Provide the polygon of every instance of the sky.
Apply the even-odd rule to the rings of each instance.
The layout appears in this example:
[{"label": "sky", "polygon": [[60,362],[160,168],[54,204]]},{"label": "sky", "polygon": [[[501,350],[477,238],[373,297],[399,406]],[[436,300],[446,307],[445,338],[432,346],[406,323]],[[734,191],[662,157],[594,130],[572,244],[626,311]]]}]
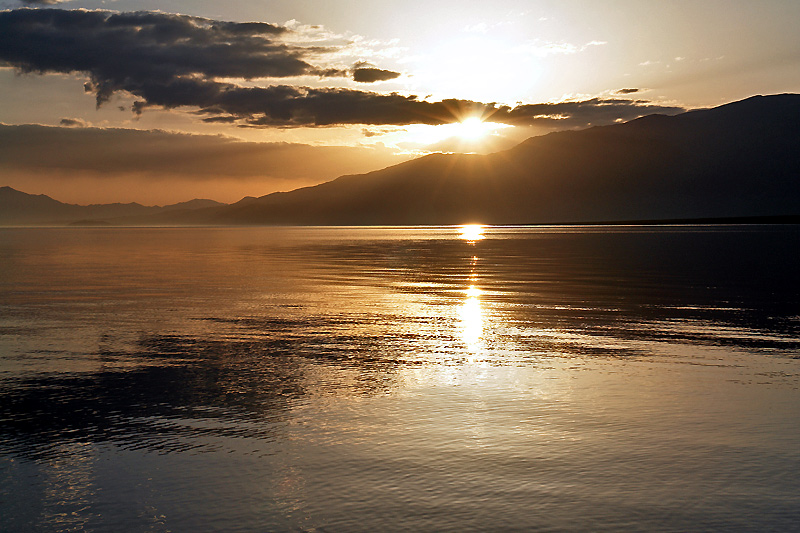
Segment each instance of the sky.
[{"label": "sky", "polygon": [[611,124],[654,113],[674,114],[689,109],[715,106],[755,95],[800,92],[800,3],[795,0],[646,1],[642,0],[465,1],[239,0],[40,1],[0,0],[0,184],[74,203],[127,202],[162,204],[204,197],[226,202],[324,182],[345,174],[368,172],[436,151],[484,153],[508,148],[531,136],[559,130]]}]

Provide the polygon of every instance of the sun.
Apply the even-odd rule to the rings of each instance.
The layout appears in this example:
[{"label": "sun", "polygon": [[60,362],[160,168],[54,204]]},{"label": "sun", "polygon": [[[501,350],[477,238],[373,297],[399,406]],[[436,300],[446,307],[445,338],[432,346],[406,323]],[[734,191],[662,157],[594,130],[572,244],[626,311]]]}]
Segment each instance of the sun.
[{"label": "sun", "polygon": [[487,123],[476,117],[469,117],[454,125],[453,129],[456,136],[467,141],[478,141],[484,138],[494,129],[495,124]]},{"label": "sun", "polygon": [[485,147],[492,146],[492,141],[504,138],[500,133],[504,129],[513,128],[513,126],[501,123],[491,122],[477,115],[468,115],[460,118],[454,111],[454,121],[448,123],[435,125],[417,124],[406,126],[392,137],[388,135],[384,137],[385,144],[400,143],[416,145],[412,150],[454,152],[467,153],[479,151]]}]

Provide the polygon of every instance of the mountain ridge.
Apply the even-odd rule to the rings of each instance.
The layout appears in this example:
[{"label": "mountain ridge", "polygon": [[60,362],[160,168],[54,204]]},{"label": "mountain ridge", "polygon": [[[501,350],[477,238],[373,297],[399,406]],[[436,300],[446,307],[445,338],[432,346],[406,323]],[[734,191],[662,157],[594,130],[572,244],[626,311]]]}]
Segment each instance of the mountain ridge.
[{"label": "mountain ridge", "polygon": [[127,217],[146,217],[161,214],[195,210],[229,205],[207,199],[195,199],[183,202],[161,206],[147,206],[134,202],[125,203],[93,204],[81,205],[61,202],[43,194],[29,194],[7,186],[0,186],[0,224],[11,225],[60,225],[78,222],[100,222],[117,220]]},{"label": "mountain ridge", "polygon": [[[189,202],[161,208],[141,206],[124,208],[138,212],[119,215],[112,221],[118,224],[215,225],[427,225],[475,223],[512,224],[623,223],[711,220],[742,221],[798,221],[800,206],[800,94],[756,96],[712,108],[694,110],[676,115],[648,115],[625,123],[551,133],[529,139],[505,151],[488,154],[433,154],[363,174],[347,175],[314,186],[243,199],[235,203],[205,205]],[[96,206],[94,215],[76,217],[85,220],[98,219],[101,206]]]},{"label": "mountain ridge", "polygon": [[792,216],[800,214],[800,163],[797,148],[800,144],[800,95],[757,96],[709,109],[695,110],[674,116],[650,115],[629,122],[574,131],[561,131],[529,139],[508,150],[486,155],[460,154],[434,154],[366,174],[345,176],[316,186],[263,196],[245,205],[232,204],[215,215],[216,223],[245,224],[325,224],[342,225],[383,224],[458,224],[472,222],[492,224],[582,223],[614,221],[671,220]]}]

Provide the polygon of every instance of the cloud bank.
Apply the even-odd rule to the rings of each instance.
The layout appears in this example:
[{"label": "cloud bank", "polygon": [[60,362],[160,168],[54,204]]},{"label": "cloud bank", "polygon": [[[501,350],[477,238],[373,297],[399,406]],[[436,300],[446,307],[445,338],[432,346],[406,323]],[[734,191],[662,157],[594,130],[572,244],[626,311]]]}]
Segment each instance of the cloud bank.
[{"label": "cloud bank", "polygon": [[[678,113],[682,108],[657,105],[644,100],[594,99],[576,102],[511,106],[454,99],[432,102],[414,96],[337,87],[307,87],[287,80],[310,76],[326,79],[348,79],[365,84],[398,78],[399,73],[357,63],[352,69],[324,62],[344,50],[349,44],[321,44],[304,40],[300,29],[262,22],[236,23],[191,16],[153,12],[118,13],[103,11],[44,9],[19,9],[0,12],[0,61],[25,73],[80,73],[89,77],[84,88],[95,95],[99,107],[116,92],[127,92],[138,98],[132,109],[137,114],[154,105],[165,109],[188,108],[208,122],[228,123],[246,127],[302,127],[352,124],[375,125],[441,124],[476,115],[509,124],[575,127],[630,119],[650,113]],[[270,80],[263,85],[244,84],[249,80]]]},{"label": "cloud bank", "polygon": [[149,131],[91,127],[76,119],[65,118],[62,122],[66,127],[31,125],[0,125],[0,185],[8,185],[22,191],[52,194],[61,200],[80,203],[118,201],[122,197],[145,203],[171,203],[197,197],[213,197],[223,201],[236,201],[247,195],[260,195],[319,183],[346,174],[358,174],[389,166],[407,159],[382,146],[368,147],[316,146],[293,143],[270,143],[248,142],[221,136],[183,134],[154,130]]},{"label": "cloud bank", "polygon": [[[24,170],[43,171],[49,169],[82,171],[112,176],[118,173],[138,173],[160,179],[165,175],[181,175],[198,180],[215,179],[220,176],[298,179],[313,177],[330,179],[347,172],[370,170],[396,162],[392,151],[387,149],[323,146],[276,142],[269,143],[249,142],[222,136],[175,133],[164,131],[90,127],[79,119],[64,118],[61,122],[65,127],[34,125],[0,125],[0,171]],[[347,160],[360,161],[351,164]]]}]

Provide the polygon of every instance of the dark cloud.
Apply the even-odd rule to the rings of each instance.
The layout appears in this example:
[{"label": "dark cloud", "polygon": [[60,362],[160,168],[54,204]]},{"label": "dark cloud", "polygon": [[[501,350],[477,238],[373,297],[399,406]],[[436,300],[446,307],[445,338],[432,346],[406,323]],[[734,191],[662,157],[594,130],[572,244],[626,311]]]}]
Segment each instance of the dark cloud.
[{"label": "dark cloud", "polygon": [[644,100],[631,100],[615,98],[593,98],[588,100],[551,103],[521,105],[513,108],[502,108],[490,119],[499,122],[521,125],[540,125],[551,126],[558,125],[569,128],[608,124],[615,122],[629,120],[650,114],[675,114],[685,111],[684,107],[664,106]]},{"label": "dark cloud", "polygon": [[576,127],[631,119],[649,113],[676,113],[683,109],[656,105],[642,100],[603,99],[512,107],[455,99],[432,102],[410,96],[340,88],[316,88],[287,85],[247,87],[221,79],[284,78],[306,75],[341,77],[352,75],[359,82],[394,78],[398,74],[358,62],[352,70],[313,66],[308,60],[332,49],[298,46],[285,39],[293,30],[268,23],[234,23],[181,15],[148,12],[118,13],[99,11],[41,9],[22,9],[0,12],[0,60],[24,72],[86,73],[89,78],[84,87],[95,95],[99,106],[117,91],[125,91],[139,98],[132,108],[136,114],[153,105],[169,109],[184,107],[193,108],[209,122],[233,123],[247,127],[291,126],[443,124],[475,115],[510,124]]},{"label": "dark cloud", "polygon": [[71,118],[63,118],[59,121],[61,126],[70,127],[87,127],[89,124],[85,121],[81,119]]},{"label": "dark cloud", "polygon": [[[195,85],[182,92],[183,96],[192,95],[195,103],[204,112],[215,114],[221,112],[241,118],[248,126],[326,126],[344,124],[366,124],[379,125],[436,124],[451,123],[461,116],[485,113],[493,107],[466,100],[446,100],[439,102],[427,102],[419,100],[414,96],[406,96],[395,93],[386,94],[338,88],[318,88],[283,86],[260,88],[245,88],[229,86],[222,88],[205,85]],[[163,93],[153,91],[146,97],[148,101],[169,107],[169,96],[174,95],[173,91]]]},{"label": "dark cloud", "polygon": [[380,128],[376,129],[366,128],[362,128],[362,135],[368,138],[372,137],[376,137],[385,135],[394,131],[396,131],[390,128]]},{"label": "dark cloud", "polygon": [[186,79],[284,77],[315,75],[326,77],[350,75],[344,70],[318,68],[307,62],[304,56],[320,52],[320,49],[289,45],[280,39],[292,30],[268,23],[233,23],[188,16],[150,12],[118,13],[99,11],[41,9],[20,9],[0,13],[0,59],[24,72],[85,72],[92,78],[87,87],[97,95],[98,103],[104,102],[115,91],[135,89],[138,84],[147,83],[170,84]]},{"label": "dark cloud", "polygon": [[[452,99],[435,102],[422,101],[413,96],[405,96],[394,93],[384,94],[341,89],[323,89],[277,87],[264,89],[230,90],[223,109],[231,115],[245,117],[246,123],[253,126],[294,125],[373,124],[377,125],[436,124],[451,123],[465,117],[478,116],[490,121],[515,125],[573,128],[624,121],[655,113],[674,114],[684,111],[681,107],[663,106],[642,100],[608,99],[595,98],[583,101],[521,105],[514,107]],[[265,104],[268,110],[263,112]]]},{"label": "dark cloud", "polygon": [[364,83],[372,83],[380,81],[385,81],[394,79],[400,76],[400,73],[388,70],[384,70],[376,68],[366,67],[368,68],[358,68],[354,69],[353,76],[354,81]]},{"label": "dark cloud", "polygon": [[641,89],[637,88],[625,88],[615,91],[615,94],[620,94],[625,95],[630,94],[637,93],[641,91]]}]

